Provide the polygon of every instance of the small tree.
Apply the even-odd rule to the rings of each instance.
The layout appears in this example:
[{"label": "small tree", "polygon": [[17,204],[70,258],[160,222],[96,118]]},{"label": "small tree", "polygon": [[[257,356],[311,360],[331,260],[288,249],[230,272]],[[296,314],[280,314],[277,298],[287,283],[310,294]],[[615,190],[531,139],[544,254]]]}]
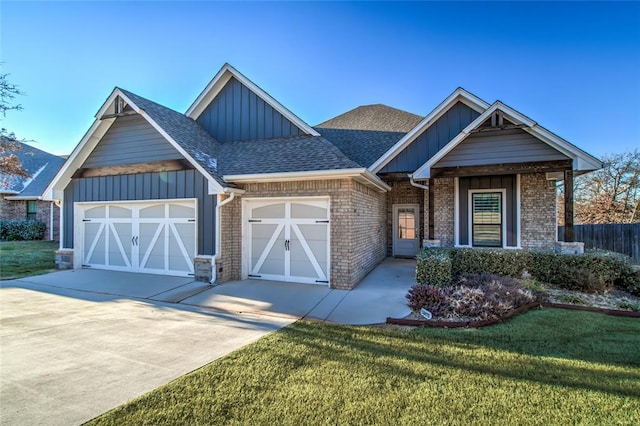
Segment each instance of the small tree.
[{"label": "small tree", "polygon": [[574,189],[574,208],[575,222],[588,224],[607,223],[628,223],[637,219],[637,207],[640,200],[640,153],[637,149],[622,153],[610,154],[603,156],[604,168],[576,178]]},{"label": "small tree", "polygon": [[[13,132],[9,132],[5,127],[0,128],[0,186],[6,186],[11,177],[21,177],[28,178],[30,175],[23,167],[16,153],[22,151],[22,145]],[[22,110],[22,105],[12,103],[16,96],[23,94],[16,85],[10,83],[7,79],[8,74],[4,73],[0,75],[0,112],[3,120],[6,115],[7,111],[16,110]]]}]

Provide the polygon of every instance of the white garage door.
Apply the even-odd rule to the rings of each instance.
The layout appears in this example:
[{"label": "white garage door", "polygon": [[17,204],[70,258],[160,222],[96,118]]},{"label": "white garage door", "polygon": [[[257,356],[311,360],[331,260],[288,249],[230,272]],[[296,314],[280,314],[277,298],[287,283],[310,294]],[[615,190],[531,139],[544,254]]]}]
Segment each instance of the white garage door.
[{"label": "white garage door", "polygon": [[248,200],[248,223],[249,245],[248,249],[249,277],[270,280],[298,282],[302,283],[329,284],[329,199],[289,199],[287,200]]},{"label": "white garage door", "polygon": [[194,200],[176,200],[168,202],[87,204],[78,205],[77,216],[81,232],[77,237],[81,246],[83,266],[105,269],[182,276],[193,275],[193,261],[196,251],[196,209]]}]

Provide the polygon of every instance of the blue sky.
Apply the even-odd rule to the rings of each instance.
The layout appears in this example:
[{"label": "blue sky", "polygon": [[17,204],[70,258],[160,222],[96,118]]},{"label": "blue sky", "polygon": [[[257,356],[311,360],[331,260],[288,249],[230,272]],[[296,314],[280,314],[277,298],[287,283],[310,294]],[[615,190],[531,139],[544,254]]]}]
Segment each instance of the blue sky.
[{"label": "blue sky", "polygon": [[1,0],[0,5],[0,59],[3,72],[26,93],[19,100],[25,110],[9,113],[0,124],[23,138],[34,140],[37,147],[58,154],[68,154],[88,130],[98,109],[116,85],[183,113],[226,61],[231,64],[312,126],[357,106],[379,102],[425,116],[459,85],[492,104],[497,98],[595,156],[640,147],[640,3],[634,2],[447,2],[350,2],[141,2],[16,2]]}]

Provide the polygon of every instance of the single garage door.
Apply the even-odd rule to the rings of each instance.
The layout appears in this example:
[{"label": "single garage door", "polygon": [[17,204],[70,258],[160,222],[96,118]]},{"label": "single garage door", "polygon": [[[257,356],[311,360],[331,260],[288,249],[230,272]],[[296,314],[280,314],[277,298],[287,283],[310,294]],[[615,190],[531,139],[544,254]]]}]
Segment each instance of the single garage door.
[{"label": "single garage door", "polygon": [[186,276],[194,274],[193,261],[196,251],[196,211],[195,200],[177,200],[173,201],[140,203],[103,203],[77,204],[77,216],[81,233],[77,237],[81,247],[83,266],[102,269],[152,273],[167,275]]},{"label": "single garage door", "polygon": [[329,199],[281,199],[279,200],[247,200],[249,248],[248,246],[249,278],[317,284],[329,284]]}]

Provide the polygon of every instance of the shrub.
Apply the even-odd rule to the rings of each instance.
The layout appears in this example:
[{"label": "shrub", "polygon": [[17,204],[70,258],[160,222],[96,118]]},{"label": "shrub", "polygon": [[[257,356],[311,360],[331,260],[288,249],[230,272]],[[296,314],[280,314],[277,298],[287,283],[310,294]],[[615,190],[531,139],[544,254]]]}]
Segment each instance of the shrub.
[{"label": "shrub", "polygon": [[452,252],[452,271],[453,275],[457,275],[465,273],[487,273],[515,277],[521,277],[523,273],[527,270],[527,253],[519,250],[479,249],[457,249]]},{"label": "shrub", "polygon": [[44,238],[46,226],[43,222],[27,220],[0,220],[0,240],[12,241],[19,240],[39,240]]},{"label": "shrub", "polygon": [[415,313],[424,307],[436,316],[445,317],[470,317],[482,320],[499,318],[508,312],[522,305],[535,301],[537,296],[531,290],[523,289],[515,279],[491,274],[464,274],[459,276],[454,285],[442,287],[430,285],[417,285],[411,288],[407,296],[409,306]]},{"label": "shrub", "polygon": [[452,262],[448,250],[440,249],[424,249],[417,255],[416,280],[420,284],[427,284],[440,286],[449,284],[451,282],[452,270]]},{"label": "shrub", "polygon": [[412,311],[417,312],[424,307],[428,309],[433,314],[437,316],[442,314],[446,311],[448,303],[449,293],[447,288],[431,285],[416,285],[411,288],[406,296],[408,301],[408,305]]}]

